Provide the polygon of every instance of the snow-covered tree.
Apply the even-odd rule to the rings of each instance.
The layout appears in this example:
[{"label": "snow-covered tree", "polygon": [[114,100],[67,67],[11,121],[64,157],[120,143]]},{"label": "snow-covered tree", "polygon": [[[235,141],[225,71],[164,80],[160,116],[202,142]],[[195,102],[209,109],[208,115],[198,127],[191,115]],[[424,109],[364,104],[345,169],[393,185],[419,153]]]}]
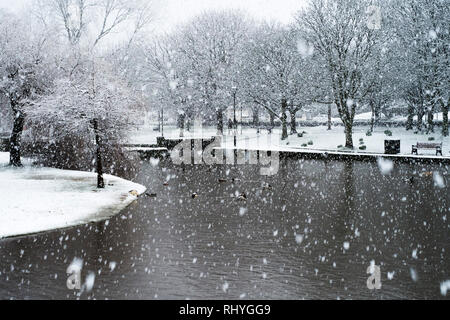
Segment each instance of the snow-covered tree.
[{"label": "snow-covered tree", "polygon": [[345,129],[346,140],[345,147],[353,149],[352,129],[356,110],[361,103],[361,99],[365,96],[373,83],[372,79],[373,75],[371,68],[374,55],[378,54],[377,46],[380,38],[380,32],[368,23],[369,16],[367,12],[371,5],[377,4],[377,1],[361,0],[314,0],[308,2],[308,6],[298,14],[296,18],[298,26],[306,42],[314,46],[314,51],[322,57],[326,64],[328,76],[332,87],[333,99]]},{"label": "snow-covered tree", "polygon": [[103,179],[103,155],[106,150],[116,145],[124,134],[137,119],[140,103],[125,84],[119,79],[108,64],[103,61],[91,59],[86,59],[78,68],[77,72],[57,79],[50,91],[37,100],[30,104],[26,111],[31,121],[37,126],[50,126],[55,140],[67,137],[84,137],[84,139],[93,139],[96,145],[95,158],[98,177],[97,188],[105,187]]},{"label": "snow-covered tree", "polygon": [[170,111],[177,115],[178,124],[181,130],[179,134],[183,135],[184,126],[186,118],[192,117],[194,113],[200,111],[198,106],[193,101],[201,101],[201,95],[198,87],[196,87],[189,71],[189,67],[185,58],[180,51],[180,44],[175,34],[170,36],[165,36],[155,37],[152,41],[148,41],[141,45],[139,53],[144,61],[138,76],[142,79],[142,84],[149,87],[152,91],[151,98],[152,103],[163,109],[166,113]]},{"label": "snow-covered tree", "polygon": [[[24,110],[27,105],[44,89],[51,77],[53,68],[48,62],[48,55],[49,35],[30,23],[26,24],[18,18],[9,13],[4,12],[0,12],[0,94],[3,94],[8,102],[12,112],[14,120],[12,132],[10,138],[10,164],[13,166],[21,166],[21,139],[24,128],[26,114]],[[21,33],[16,31],[21,29]]]},{"label": "snow-covered tree", "polygon": [[201,112],[207,117],[215,113],[218,132],[223,133],[223,113],[232,102],[234,89],[240,87],[240,81],[239,71],[236,67],[242,48],[246,41],[248,25],[245,15],[234,11],[207,12],[195,18],[189,23],[182,27],[179,33],[179,46],[178,50],[182,55],[187,67],[189,79],[195,89],[201,96],[200,100],[194,102],[199,104]]},{"label": "snow-covered tree", "polygon": [[286,140],[288,136],[287,123],[287,112],[289,112],[291,117],[291,133],[296,132],[295,119],[296,112],[300,110],[306,99],[305,91],[303,89],[306,79],[302,78],[303,74],[302,56],[298,51],[298,40],[296,34],[293,29],[287,28],[277,25],[265,24],[255,31],[254,35],[249,43],[246,47],[246,55],[241,66],[244,71],[243,81],[245,85],[246,94],[251,98],[250,100],[267,110],[273,116],[277,117],[281,120],[282,128],[282,140]]},{"label": "snow-covered tree", "polygon": [[394,32],[396,36],[395,48],[397,53],[390,62],[401,76],[398,84],[402,86],[401,92],[409,106],[408,127],[410,129],[414,114],[418,116],[417,127],[421,132],[424,114],[428,115],[427,131],[433,132],[433,114],[440,109],[443,113],[443,135],[448,136],[449,78],[449,49],[448,45],[450,37],[448,9],[449,5],[448,0],[404,1],[394,0],[391,4],[392,19],[396,21]]}]

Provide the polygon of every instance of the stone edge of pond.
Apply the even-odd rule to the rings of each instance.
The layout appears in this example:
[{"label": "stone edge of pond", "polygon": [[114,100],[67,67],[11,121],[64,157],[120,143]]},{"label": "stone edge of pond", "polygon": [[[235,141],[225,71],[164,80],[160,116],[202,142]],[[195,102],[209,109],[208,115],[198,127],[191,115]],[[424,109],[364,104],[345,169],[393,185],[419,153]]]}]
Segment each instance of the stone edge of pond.
[{"label": "stone edge of pond", "polygon": [[323,160],[329,160],[348,161],[350,160],[368,162],[374,162],[381,158],[389,159],[396,162],[411,163],[421,163],[425,164],[428,163],[437,164],[441,163],[448,164],[450,163],[450,157],[421,155],[409,155],[399,154],[395,155],[391,154],[365,153],[360,153],[325,151],[308,151],[307,152],[301,151],[279,151],[280,157],[282,159],[300,159]]},{"label": "stone edge of pond", "polygon": [[[276,149],[266,150],[261,149],[249,150],[237,148],[213,148],[216,150],[236,150],[240,152],[256,151],[259,157],[259,152],[278,152],[281,159],[292,159],[296,160],[300,159],[313,160],[331,160],[344,161],[353,160],[358,161],[373,162],[380,158],[386,158],[397,162],[412,163],[421,163],[425,164],[429,163],[440,164],[438,163],[450,164],[450,157],[425,155],[388,154],[372,153],[348,152],[331,151],[307,149],[301,150],[274,150]],[[133,151],[138,152],[143,159],[155,157],[156,158],[166,158],[171,156],[169,150],[160,148],[142,148],[136,147]]]}]

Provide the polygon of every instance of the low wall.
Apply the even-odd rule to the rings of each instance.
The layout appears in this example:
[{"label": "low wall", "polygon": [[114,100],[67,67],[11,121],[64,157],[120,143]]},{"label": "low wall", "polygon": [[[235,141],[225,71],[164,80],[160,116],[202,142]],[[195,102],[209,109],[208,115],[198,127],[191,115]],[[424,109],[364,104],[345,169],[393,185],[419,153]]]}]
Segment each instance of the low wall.
[{"label": "low wall", "polygon": [[[341,161],[352,161],[375,162],[381,157],[397,162],[416,164],[450,164],[450,157],[421,155],[380,154],[380,153],[343,152],[333,151],[328,152],[317,150],[284,150],[282,151],[278,151],[280,159],[292,159],[297,160],[301,159],[312,160],[321,160],[326,161],[330,160]],[[170,150],[174,148],[163,147],[163,145],[169,146],[169,144],[163,140],[160,140],[161,146],[142,147],[142,150],[138,150],[140,146],[135,145],[133,146],[143,159],[153,158],[165,158],[170,157]],[[256,150],[249,150],[236,148],[237,152],[245,152],[247,153],[251,151],[256,152],[258,160],[261,152],[268,152],[267,156],[276,151]],[[202,147],[205,148],[213,140],[205,140]],[[196,139],[182,139],[191,141],[191,148],[193,148],[193,141]],[[235,148],[215,148],[214,149],[232,150]],[[181,143],[181,139],[169,139],[173,143],[177,140]]]}]

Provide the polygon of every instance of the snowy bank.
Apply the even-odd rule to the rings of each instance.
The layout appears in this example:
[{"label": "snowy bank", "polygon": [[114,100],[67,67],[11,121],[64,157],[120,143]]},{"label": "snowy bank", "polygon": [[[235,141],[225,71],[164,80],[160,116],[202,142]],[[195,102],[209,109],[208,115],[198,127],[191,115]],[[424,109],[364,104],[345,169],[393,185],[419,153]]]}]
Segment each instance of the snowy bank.
[{"label": "snowy bank", "polygon": [[[236,141],[237,148],[251,150],[294,151],[331,152],[344,152],[345,134],[343,127],[332,127],[331,131],[324,126],[311,127],[305,128],[297,126],[299,132],[306,131],[301,138],[296,135],[290,135],[287,140],[281,141],[281,127],[273,128],[272,134],[268,134],[267,130],[261,130],[259,135],[254,128],[243,128],[242,133],[239,129]],[[435,133],[427,135],[422,133],[416,134],[411,130],[407,132],[405,128],[397,127],[391,128],[375,127],[372,135],[366,136],[369,126],[356,126],[353,131],[354,153],[368,154],[384,154],[384,140],[401,140],[400,155],[411,156],[412,146],[419,142],[427,142],[442,143],[443,156],[447,158],[450,154],[450,137],[443,137],[439,130]],[[160,133],[149,128],[145,128],[131,133],[129,143],[138,144],[156,144],[156,140]],[[217,130],[213,127],[204,127],[201,132],[184,132],[184,138],[198,137],[209,138],[215,135]],[[234,139],[229,130],[225,129],[225,134],[222,138],[222,148],[234,149]],[[173,127],[169,127],[164,130],[166,138],[179,138],[180,130]],[[419,157],[425,158],[437,155],[435,150],[421,150],[419,152]],[[389,137],[384,132],[388,130],[392,133]]]},{"label": "snowy bank", "polygon": [[73,226],[90,222],[103,220],[118,213],[135,200],[137,196],[129,192],[135,189],[139,195],[145,192],[146,187],[111,175],[104,175],[106,187],[103,191],[96,188],[96,173],[34,167],[27,165],[23,168],[15,168],[7,167],[9,153],[0,152],[0,238],[34,233]]}]

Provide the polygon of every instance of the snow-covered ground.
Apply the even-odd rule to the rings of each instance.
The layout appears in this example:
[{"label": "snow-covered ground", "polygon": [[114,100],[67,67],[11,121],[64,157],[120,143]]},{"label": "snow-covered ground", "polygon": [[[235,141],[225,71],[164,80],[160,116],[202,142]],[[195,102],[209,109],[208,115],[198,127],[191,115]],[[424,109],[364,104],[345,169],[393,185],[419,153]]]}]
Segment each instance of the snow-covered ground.
[{"label": "snow-covered ground", "polygon": [[[434,121],[438,121],[442,122],[443,118],[443,112],[437,112],[439,113],[434,113],[434,117],[433,119]],[[395,116],[389,120],[395,121],[407,121],[407,116]],[[416,121],[418,120],[418,116],[417,115],[413,117],[413,120]],[[425,114],[423,120],[427,119],[427,114]]]},{"label": "snow-covered ground", "polygon": [[[424,142],[443,143],[443,156],[449,156],[450,148],[450,137],[443,137],[436,127],[436,133],[427,135],[425,134],[416,134],[412,131],[407,131],[403,128],[389,128],[381,127],[375,128],[371,136],[366,135],[368,127],[355,127],[353,134],[353,141],[356,152],[384,153],[384,140],[400,140],[401,145],[400,154],[410,155],[412,150],[412,146],[418,142]],[[324,150],[339,151],[339,146],[345,145],[345,136],[343,127],[334,127],[329,131],[324,127],[312,127],[302,129],[307,132],[301,139],[296,136],[290,136],[288,140],[289,146],[318,150]],[[420,149],[418,154],[429,155],[436,155],[436,150],[426,150]],[[384,133],[387,129],[392,132],[392,136],[388,136]],[[366,150],[360,150],[359,147],[363,145],[366,146]],[[308,145],[308,142],[312,142],[312,145]],[[306,148],[301,146],[307,144]],[[434,140],[430,141],[431,136]]]},{"label": "snow-covered ground", "polygon": [[[345,139],[344,128],[341,126],[335,126],[330,130],[323,126],[316,127],[297,128],[298,132],[307,132],[301,138],[296,135],[290,135],[288,140],[281,141],[281,128],[278,127],[273,130],[272,134],[268,134],[267,130],[261,130],[261,134],[257,134],[256,129],[250,128],[238,129],[237,136],[237,147],[246,149],[277,150],[297,149],[328,151],[344,151],[341,147],[345,145]],[[425,134],[416,134],[412,131],[408,131],[400,127],[396,128],[376,127],[371,136],[365,135],[369,127],[363,126],[354,127],[353,142],[355,147],[354,152],[384,154],[384,140],[401,140],[401,154],[410,155],[412,150],[411,146],[419,142],[426,142],[443,143],[443,156],[450,156],[450,137],[443,137],[438,126],[435,129],[436,133],[427,135]],[[157,131],[143,128],[138,131],[133,132],[130,136],[129,142],[135,144],[156,144],[156,137],[161,134]],[[215,127],[205,127],[202,131],[184,132],[184,137],[208,138],[217,134]],[[180,130],[172,126],[165,128],[165,138],[175,138],[179,137]],[[234,145],[233,137],[227,128],[223,139],[222,146],[230,148]],[[424,150],[420,149],[418,155],[436,155],[435,150]],[[392,136],[387,136],[385,133],[386,129],[392,132]],[[358,148],[363,145],[367,148],[364,151]],[[431,136],[434,140],[430,141]]]},{"label": "snow-covered ground", "polygon": [[28,234],[73,226],[94,221],[100,221],[118,213],[138,197],[129,193],[135,189],[139,195],[147,190],[144,186],[110,175],[105,175],[106,188],[101,190],[96,189],[96,173],[73,171],[48,168],[33,167],[28,163],[22,168],[12,168],[7,166],[10,153],[0,152],[0,238]]}]

